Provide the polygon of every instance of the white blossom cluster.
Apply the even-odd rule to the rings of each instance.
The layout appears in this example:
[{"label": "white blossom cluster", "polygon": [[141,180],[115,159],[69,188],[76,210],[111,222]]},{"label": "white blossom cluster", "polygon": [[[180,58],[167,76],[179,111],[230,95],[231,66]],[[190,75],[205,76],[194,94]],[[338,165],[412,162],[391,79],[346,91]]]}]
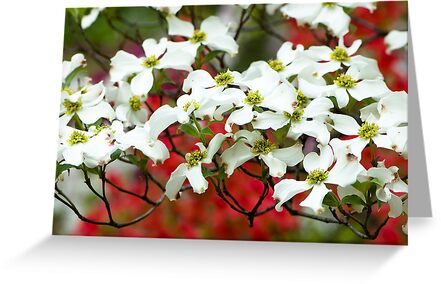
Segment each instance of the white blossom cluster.
[{"label": "white blossom cluster", "polygon": [[[407,159],[407,94],[403,91],[394,93],[387,86],[375,60],[357,53],[363,41],[357,40],[346,47],[343,37],[347,32],[350,19],[343,9],[347,4],[323,4],[312,5],[285,5],[279,8],[284,15],[294,18],[300,23],[307,23],[313,27],[323,23],[339,39],[337,47],[315,46],[307,48],[287,42],[283,43],[273,59],[255,61],[243,72],[227,69],[213,76],[205,70],[195,68],[195,61],[201,50],[219,51],[234,57],[240,50],[228,25],[214,15],[204,19],[198,28],[176,16],[179,8],[160,9],[165,13],[168,24],[168,37],[158,39],[148,38],[142,44],[144,55],[139,57],[122,50],[117,52],[111,60],[109,81],[94,83],[85,74],[86,58],[81,54],[76,54],[68,61],[63,62],[63,88],[61,93],[59,163],[92,168],[105,165],[117,154],[137,149],[156,164],[162,163],[170,158],[169,150],[159,137],[172,125],[190,125],[198,131],[200,142],[196,143],[198,150],[185,154],[185,160],[170,176],[166,185],[166,196],[171,200],[176,200],[186,179],[195,193],[204,193],[209,187],[202,168],[219,160],[227,178],[246,162],[257,159],[276,180],[273,197],[277,203],[275,209],[281,212],[283,204],[302,192],[309,191],[309,195],[299,204],[320,213],[323,209],[323,200],[330,191],[330,185],[336,185],[340,199],[354,195],[365,201],[365,196],[353,185],[369,181],[376,186],[376,199],[389,205],[389,217],[399,217],[403,212],[403,203],[399,193],[407,193],[407,185],[399,176],[397,166],[386,167],[382,161],[366,170],[360,162],[364,148],[380,148],[393,150]],[[143,105],[160,74],[166,74],[170,70],[177,70],[185,74],[181,94],[174,105],[164,104],[152,113]],[[288,168],[295,166],[304,169],[307,174],[303,181],[285,177]],[[224,122],[225,132],[211,134],[200,131],[213,121]],[[316,140],[318,152],[304,149],[303,140]],[[276,141],[275,136],[281,136],[286,143]],[[356,104],[364,106],[351,112]],[[366,8],[375,9],[370,3]]]}]

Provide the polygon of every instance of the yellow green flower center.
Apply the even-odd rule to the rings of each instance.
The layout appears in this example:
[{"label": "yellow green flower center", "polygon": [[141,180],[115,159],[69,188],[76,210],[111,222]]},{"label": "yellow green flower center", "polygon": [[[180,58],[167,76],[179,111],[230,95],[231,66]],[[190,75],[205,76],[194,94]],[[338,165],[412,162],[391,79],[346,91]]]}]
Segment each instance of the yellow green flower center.
[{"label": "yellow green flower center", "polygon": [[65,99],[63,103],[64,108],[66,109],[65,113],[69,115],[75,113],[82,108],[82,104],[81,100],[79,100],[76,102],[72,102],[67,99]]},{"label": "yellow green flower center", "polygon": [[318,184],[320,184],[328,178],[329,174],[329,172],[325,170],[319,169],[315,169],[307,176],[306,181],[309,185]]},{"label": "yellow green flower center", "polygon": [[258,90],[256,91],[249,91],[246,96],[244,100],[244,103],[251,105],[255,105],[259,104],[263,102],[263,97],[261,96],[259,91]]},{"label": "yellow green flower center", "polygon": [[159,64],[160,62],[158,58],[154,55],[152,55],[150,56],[145,58],[142,64],[143,66],[147,68],[151,68]]},{"label": "yellow green flower center", "polygon": [[329,7],[333,7],[337,4],[334,2],[324,2],[323,1],[322,6]]},{"label": "yellow green flower center", "polygon": [[370,139],[378,134],[379,127],[377,124],[373,123],[364,122],[358,131],[358,136],[361,138],[366,139]]},{"label": "yellow green flower center", "polygon": [[302,108],[306,106],[308,102],[308,98],[300,91],[298,89],[297,93],[297,97],[296,100],[297,104],[295,104],[299,107],[303,107]]},{"label": "yellow green flower center", "polygon": [[346,49],[339,47],[337,47],[331,52],[330,57],[333,61],[334,60],[342,62],[346,62],[350,60],[350,58],[347,53]]},{"label": "yellow green flower center", "polygon": [[206,33],[199,30],[195,30],[192,36],[189,40],[190,42],[195,43],[193,44],[199,43],[205,40],[206,38]]},{"label": "yellow green flower center", "polygon": [[345,88],[348,89],[355,87],[357,84],[357,83],[352,77],[348,75],[343,74],[339,76],[334,81],[334,83],[339,87]]},{"label": "yellow green flower center", "polygon": [[251,152],[255,154],[267,154],[269,153],[276,148],[275,144],[274,144],[268,139],[264,139],[260,140],[257,140],[253,145],[251,149]]},{"label": "yellow green flower center", "polygon": [[300,108],[296,108],[292,114],[291,114],[288,112],[284,112],[285,117],[286,117],[292,121],[290,122],[298,122],[302,119],[304,112],[304,110]]},{"label": "yellow green flower center", "polygon": [[68,95],[72,95],[74,92],[71,88],[67,87],[65,87],[61,90],[67,93]]},{"label": "yellow green flower center", "polygon": [[82,143],[86,143],[88,140],[90,138],[83,133],[78,131],[73,131],[70,136],[68,140],[67,139],[68,144],[72,145]]},{"label": "yellow green flower center", "polygon": [[225,86],[234,82],[234,78],[230,72],[228,71],[220,73],[214,77],[215,83],[216,81],[216,86]]},{"label": "yellow green flower center", "polygon": [[139,111],[141,108],[141,104],[140,100],[138,96],[132,96],[129,100],[129,104],[130,108],[134,111]]},{"label": "yellow green flower center", "polygon": [[199,103],[194,100],[192,100],[188,102],[183,106],[183,109],[186,113],[190,107],[191,106],[193,105],[194,109],[195,110],[199,109],[200,105]]},{"label": "yellow green flower center", "polygon": [[277,72],[280,72],[284,70],[285,68],[285,67],[281,61],[276,59],[274,60],[269,60],[268,63],[271,68]]},{"label": "yellow green flower center", "polygon": [[188,154],[187,155],[186,160],[189,167],[193,167],[198,165],[203,159],[207,157],[207,151],[203,151],[197,150]]}]

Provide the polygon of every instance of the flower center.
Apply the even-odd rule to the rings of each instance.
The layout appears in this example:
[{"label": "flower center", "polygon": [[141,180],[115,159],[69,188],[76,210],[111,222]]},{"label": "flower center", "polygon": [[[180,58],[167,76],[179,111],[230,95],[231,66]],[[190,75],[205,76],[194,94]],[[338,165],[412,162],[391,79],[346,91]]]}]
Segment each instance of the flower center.
[{"label": "flower center", "polygon": [[216,86],[225,86],[234,82],[234,78],[230,72],[228,71],[220,73],[214,77],[215,83],[216,81]]},{"label": "flower center", "polygon": [[329,7],[333,7],[337,4],[334,2],[324,2],[323,1],[322,6]]},{"label": "flower center", "polygon": [[345,88],[348,89],[355,87],[357,84],[357,83],[352,77],[348,75],[343,74],[339,76],[334,81],[334,83],[339,87]]},{"label": "flower center", "polygon": [[373,123],[364,122],[358,131],[358,136],[361,138],[366,139],[370,139],[378,134],[379,127],[377,124]]},{"label": "flower center", "polygon": [[199,30],[195,30],[192,36],[189,40],[190,42],[195,43],[193,44],[199,43],[205,40],[206,38],[206,33]]},{"label": "flower center", "polygon": [[147,68],[151,68],[159,64],[160,62],[160,61],[155,55],[151,55],[151,56],[145,58],[142,64],[142,66],[146,67]]},{"label": "flower center", "polygon": [[337,47],[331,52],[330,57],[333,61],[334,60],[342,62],[346,62],[350,60],[350,58],[347,53],[346,49],[339,47]]},{"label": "flower center", "polygon": [[82,104],[81,100],[79,100],[76,102],[72,102],[66,99],[65,99],[63,103],[64,108],[66,109],[65,113],[69,115],[75,113],[82,108]]},{"label": "flower center", "polygon": [[251,152],[255,154],[267,154],[269,153],[276,148],[275,144],[274,144],[268,139],[264,139],[260,140],[257,140],[254,144],[251,149]]},{"label": "flower center", "polygon": [[262,103],[263,99],[263,97],[261,96],[259,91],[258,90],[256,91],[249,91],[247,94],[245,100],[244,98],[244,103],[251,105],[256,105]]},{"label": "flower center", "polygon": [[198,165],[203,159],[207,157],[207,151],[203,151],[197,150],[188,154],[187,155],[186,160],[189,167],[193,167]]},{"label": "flower center", "polygon": [[78,131],[73,131],[70,136],[70,138],[66,141],[71,145],[73,145],[81,143],[85,143],[87,142],[89,138],[84,134]]},{"label": "flower center", "polygon": [[271,68],[277,72],[283,71],[285,68],[285,67],[281,61],[276,59],[274,60],[269,60],[268,63]]},{"label": "flower center", "polygon": [[316,184],[320,184],[328,178],[329,174],[329,172],[325,170],[319,169],[315,169],[307,176],[306,181],[309,185]]},{"label": "flower center", "polygon": [[298,107],[302,107],[302,108],[306,106],[308,102],[308,99],[301,91],[297,90],[296,106]]},{"label": "flower center", "polygon": [[302,119],[304,112],[304,110],[300,108],[296,108],[292,114],[291,114],[288,112],[284,112],[285,117],[286,117],[292,121],[290,122],[298,122]]},{"label": "flower center", "polygon": [[74,92],[71,88],[67,87],[65,87],[61,90],[67,93],[68,95],[72,95]]},{"label": "flower center", "polygon": [[141,104],[140,99],[136,96],[132,96],[129,100],[129,104],[130,108],[134,111],[139,111],[141,108]]},{"label": "flower center", "polygon": [[199,109],[200,105],[199,103],[194,100],[192,100],[188,102],[183,106],[183,109],[186,113],[190,107],[191,106],[193,105],[194,109],[195,110]]}]

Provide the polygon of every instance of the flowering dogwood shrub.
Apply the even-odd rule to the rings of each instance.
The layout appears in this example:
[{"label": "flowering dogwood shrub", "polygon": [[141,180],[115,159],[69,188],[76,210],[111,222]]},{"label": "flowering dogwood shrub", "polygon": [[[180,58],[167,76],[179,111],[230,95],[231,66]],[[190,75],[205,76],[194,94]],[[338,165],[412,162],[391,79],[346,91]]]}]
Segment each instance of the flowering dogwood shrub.
[{"label": "flowering dogwood shrub", "polygon": [[[378,149],[385,149],[407,159],[407,92],[390,90],[376,60],[359,52],[364,43],[359,38],[348,43],[352,10],[358,6],[374,14],[376,4],[321,3],[323,4],[250,5],[234,7],[240,16],[228,23],[214,14],[202,19],[183,17],[183,7],[152,7],[167,26],[167,34],[161,37],[145,38],[140,42],[141,56],[121,49],[108,59],[109,72],[104,80],[97,82],[87,74],[87,57],[79,52],[63,63],[63,71],[60,110],[60,133],[55,190],[55,198],[71,209],[82,221],[119,228],[129,226],[149,217],[166,199],[178,203],[182,195],[203,194],[212,189],[234,211],[243,215],[252,227],[254,219],[271,211],[287,211],[292,215],[313,219],[317,222],[335,223],[348,228],[362,239],[375,239],[389,220],[406,214],[407,190],[407,177],[400,176],[398,165],[388,166],[379,158]],[[323,45],[305,48],[301,42],[282,41],[273,57],[256,59],[243,71],[230,69],[229,62],[246,50],[242,50],[239,43],[241,33],[251,20],[263,23],[255,14],[284,16],[310,28],[324,30]],[[74,171],[81,174],[85,184],[104,204],[108,216],[99,220],[87,218],[75,203],[58,185]],[[106,193],[107,186],[143,200],[148,206],[144,213],[129,220],[118,220],[112,213],[112,205]],[[111,164],[124,164],[135,166],[145,179],[145,191],[140,194],[121,187],[110,180],[106,171]],[[233,196],[241,187],[229,188],[229,180],[235,172],[241,172],[263,184],[263,192],[250,210]],[[96,8],[88,11],[73,9],[81,29],[87,29],[105,9]],[[407,34],[392,30],[384,39],[389,52],[405,46]],[[155,175],[155,168],[176,156],[182,159],[163,183]],[[183,151],[175,141],[178,136],[192,136],[196,140],[192,149]],[[370,222],[374,208],[387,207],[388,216],[376,224]],[[153,201],[149,191],[149,181],[153,181],[160,191]],[[147,100],[153,96],[160,98],[160,106],[154,109]],[[263,199],[272,195],[273,204],[262,208]],[[246,164],[256,164],[259,170],[250,172]],[[367,151],[369,156],[369,164],[362,162]],[[275,32],[263,24],[262,29],[270,33]],[[212,124],[222,124],[222,128],[213,129]],[[99,187],[93,183],[94,178],[100,180]]]}]

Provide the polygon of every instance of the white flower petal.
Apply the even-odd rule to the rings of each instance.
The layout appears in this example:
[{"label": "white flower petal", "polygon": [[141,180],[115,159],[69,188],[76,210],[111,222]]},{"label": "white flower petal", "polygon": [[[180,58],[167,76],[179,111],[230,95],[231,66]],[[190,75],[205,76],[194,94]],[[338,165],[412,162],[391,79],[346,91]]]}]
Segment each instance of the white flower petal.
[{"label": "white flower petal", "polygon": [[344,187],[350,185],[356,182],[358,174],[365,170],[363,166],[361,165],[356,157],[352,155],[347,155],[345,156],[338,157],[336,162],[332,169],[330,170],[328,178],[325,183],[335,184]]},{"label": "white flower petal", "polygon": [[303,145],[298,143],[292,146],[285,148],[276,149],[271,152],[274,157],[284,162],[286,165],[291,167],[296,165],[302,161],[304,157],[303,150],[302,151]]},{"label": "white flower petal", "polygon": [[143,95],[147,95],[153,85],[154,77],[153,79],[152,69],[145,69],[134,77],[130,83],[132,92],[136,95],[140,96]]},{"label": "white flower petal", "polygon": [[231,128],[233,124],[239,125],[243,125],[248,123],[252,121],[254,116],[253,111],[251,107],[247,105],[245,105],[245,106],[232,112],[228,118],[225,124],[225,129],[227,132],[231,132],[233,128]]},{"label": "white flower petal", "polygon": [[269,169],[269,174],[274,177],[282,177],[286,172],[286,167],[287,167],[286,163],[274,157],[271,152],[265,155],[260,155],[260,157],[268,167]]},{"label": "white flower petal", "polygon": [[256,155],[251,152],[251,148],[244,143],[241,139],[240,141],[236,142],[233,146],[227,149],[222,153],[221,157],[222,161],[225,166],[226,174],[229,176],[233,174],[234,170],[240,166],[247,161],[251,159]]},{"label": "white flower petal", "polygon": [[227,136],[221,133],[218,133],[213,137],[209,143],[207,150],[207,157],[201,162],[207,163],[211,163],[212,160],[214,156],[218,151],[222,145],[225,140]]},{"label": "white flower petal", "polygon": [[95,122],[99,119],[101,118],[105,118],[110,121],[112,121],[115,117],[115,113],[113,109],[110,105],[110,104],[104,101],[101,101],[101,102],[94,106],[86,108],[80,109],[77,113],[82,122],[86,124],[91,124]]},{"label": "white flower petal", "polygon": [[173,35],[177,35],[184,36],[188,38],[189,38],[193,35],[194,29],[194,28],[191,22],[184,21],[180,19],[174,15],[170,15],[167,17],[168,27],[168,34],[172,36]]},{"label": "white flower petal", "polygon": [[284,126],[289,123],[290,120],[282,113],[277,113],[269,111],[265,111],[261,113],[256,113],[256,118],[252,122],[254,129],[270,129],[276,130],[283,127]]},{"label": "white flower petal", "polygon": [[332,127],[337,131],[343,134],[348,135],[358,135],[358,133],[360,126],[353,117],[347,115],[337,114],[333,114],[330,116],[333,121],[333,123]]},{"label": "white flower petal", "polygon": [[143,41],[142,46],[146,57],[152,56],[152,55],[156,57],[157,58],[161,56],[166,51],[167,45],[167,38],[163,38],[158,42],[154,39],[150,38]]},{"label": "white flower petal", "polygon": [[325,123],[315,120],[308,121],[304,119],[302,121],[292,124],[288,134],[289,137],[293,136],[297,137],[302,134],[306,134],[307,135],[315,138],[320,144],[324,145],[328,144],[330,138],[330,134],[328,129]]},{"label": "white flower petal", "polygon": [[[354,195],[358,196],[361,199],[366,202],[366,200],[364,194],[354,187],[350,185],[349,185],[345,187],[338,186],[337,189],[338,196],[342,199],[347,196]],[[362,213],[364,206],[360,204],[353,204],[351,205],[352,209],[353,209],[359,213]]]},{"label": "white flower petal", "polygon": [[324,197],[331,191],[326,187],[326,185],[322,183],[318,185],[314,185],[311,191],[305,200],[303,200],[300,204],[300,206],[307,207],[311,208],[314,212],[319,212],[323,209],[322,205]]},{"label": "white flower petal", "polygon": [[386,96],[379,100],[377,108],[380,115],[378,122],[379,127],[389,128],[387,127],[397,126],[408,121],[407,104],[408,106],[408,97],[407,93],[403,91],[404,92],[391,92],[391,94]]},{"label": "white flower petal", "polygon": [[294,197],[294,196],[311,188],[312,186],[308,184],[304,181],[299,181],[291,179],[284,179],[279,182],[275,185],[274,190],[273,198],[278,201],[275,207],[275,211],[281,212],[283,208],[282,209],[282,205],[287,201]]},{"label": "white flower petal", "polygon": [[142,60],[134,55],[131,54],[124,51],[118,51],[114,57],[111,60],[110,78],[112,82],[117,82],[124,79],[131,74],[140,72],[145,68],[141,64]]},{"label": "white flower petal", "polygon": [[390,209],[388,215],[388,216],[392,218],[396,218],[400,216],[403,212],[403,206],[401,198],[400,198],[397,196],[392,194],[390,199],[388,202]]},{"label": "white flower petal", "polygon": [[360,101],[366,98],[371,98],[378,99],[380,98],[387,93],[391,92],[390,91],[386,85],[383,80],[365,80],[358,82],[356,86],[352,88],[348,89],[349,94],[355,99],[358,101]]},{"label": "white flower petal", "polygon": [[185,163],[181,164],[172,172],[170,177],[166,184],[165,188],[166,188],[165,194],[171,201],[176,200],[178,193],[182,186],[186,178],[187,165]]},{"label": "white flower petal", "polygon": [[164,105],[160,107],[151,115],[149,122],[150,124],[150,134],[153,139],[157,139],[160,133],[166,129],[178,120],[177,115],[176,108],[173,108],[168,105]]},{"label": "white flower petal", "polygon": [[202,69],[198,70],[196,70],[189,73],[186,79],[184,80],[182,89],[184,92],[188,92],[194,87],[192,86],[196,86],[204,88],[209,88],[215,86],[215,82],[211,75],[206,71]]},{"label": "white flower petal", "polygon": [[399,49],[407,45],[408,39],[408,32],[406,31],[402,31],[392,30],[385,36],[384,41],[387,48],[385,53],[389,54],[394,50]]},{"label": "white flower petal", "polygon": [[332,164],[334,160],[334,158],[332,150],[330,146],[328,145],[323,146],[319,145],[318,144],[318,148],[320,149],[320,155],[314,152],[310,152],[304,157],[303,164],[304,167],[307,172],[310,173],[314,170],[318,169],[327,170]]},{"label": "white flower petal", "polygon": [[208,183],[206,179],[204,177],[202,173],[202,169],[200,163],[199,165],[189,168],[185,173],[186,176],[189,181],[191,186],[192,186],[194,192],[200,194],[204,193],[208,187]]}]

